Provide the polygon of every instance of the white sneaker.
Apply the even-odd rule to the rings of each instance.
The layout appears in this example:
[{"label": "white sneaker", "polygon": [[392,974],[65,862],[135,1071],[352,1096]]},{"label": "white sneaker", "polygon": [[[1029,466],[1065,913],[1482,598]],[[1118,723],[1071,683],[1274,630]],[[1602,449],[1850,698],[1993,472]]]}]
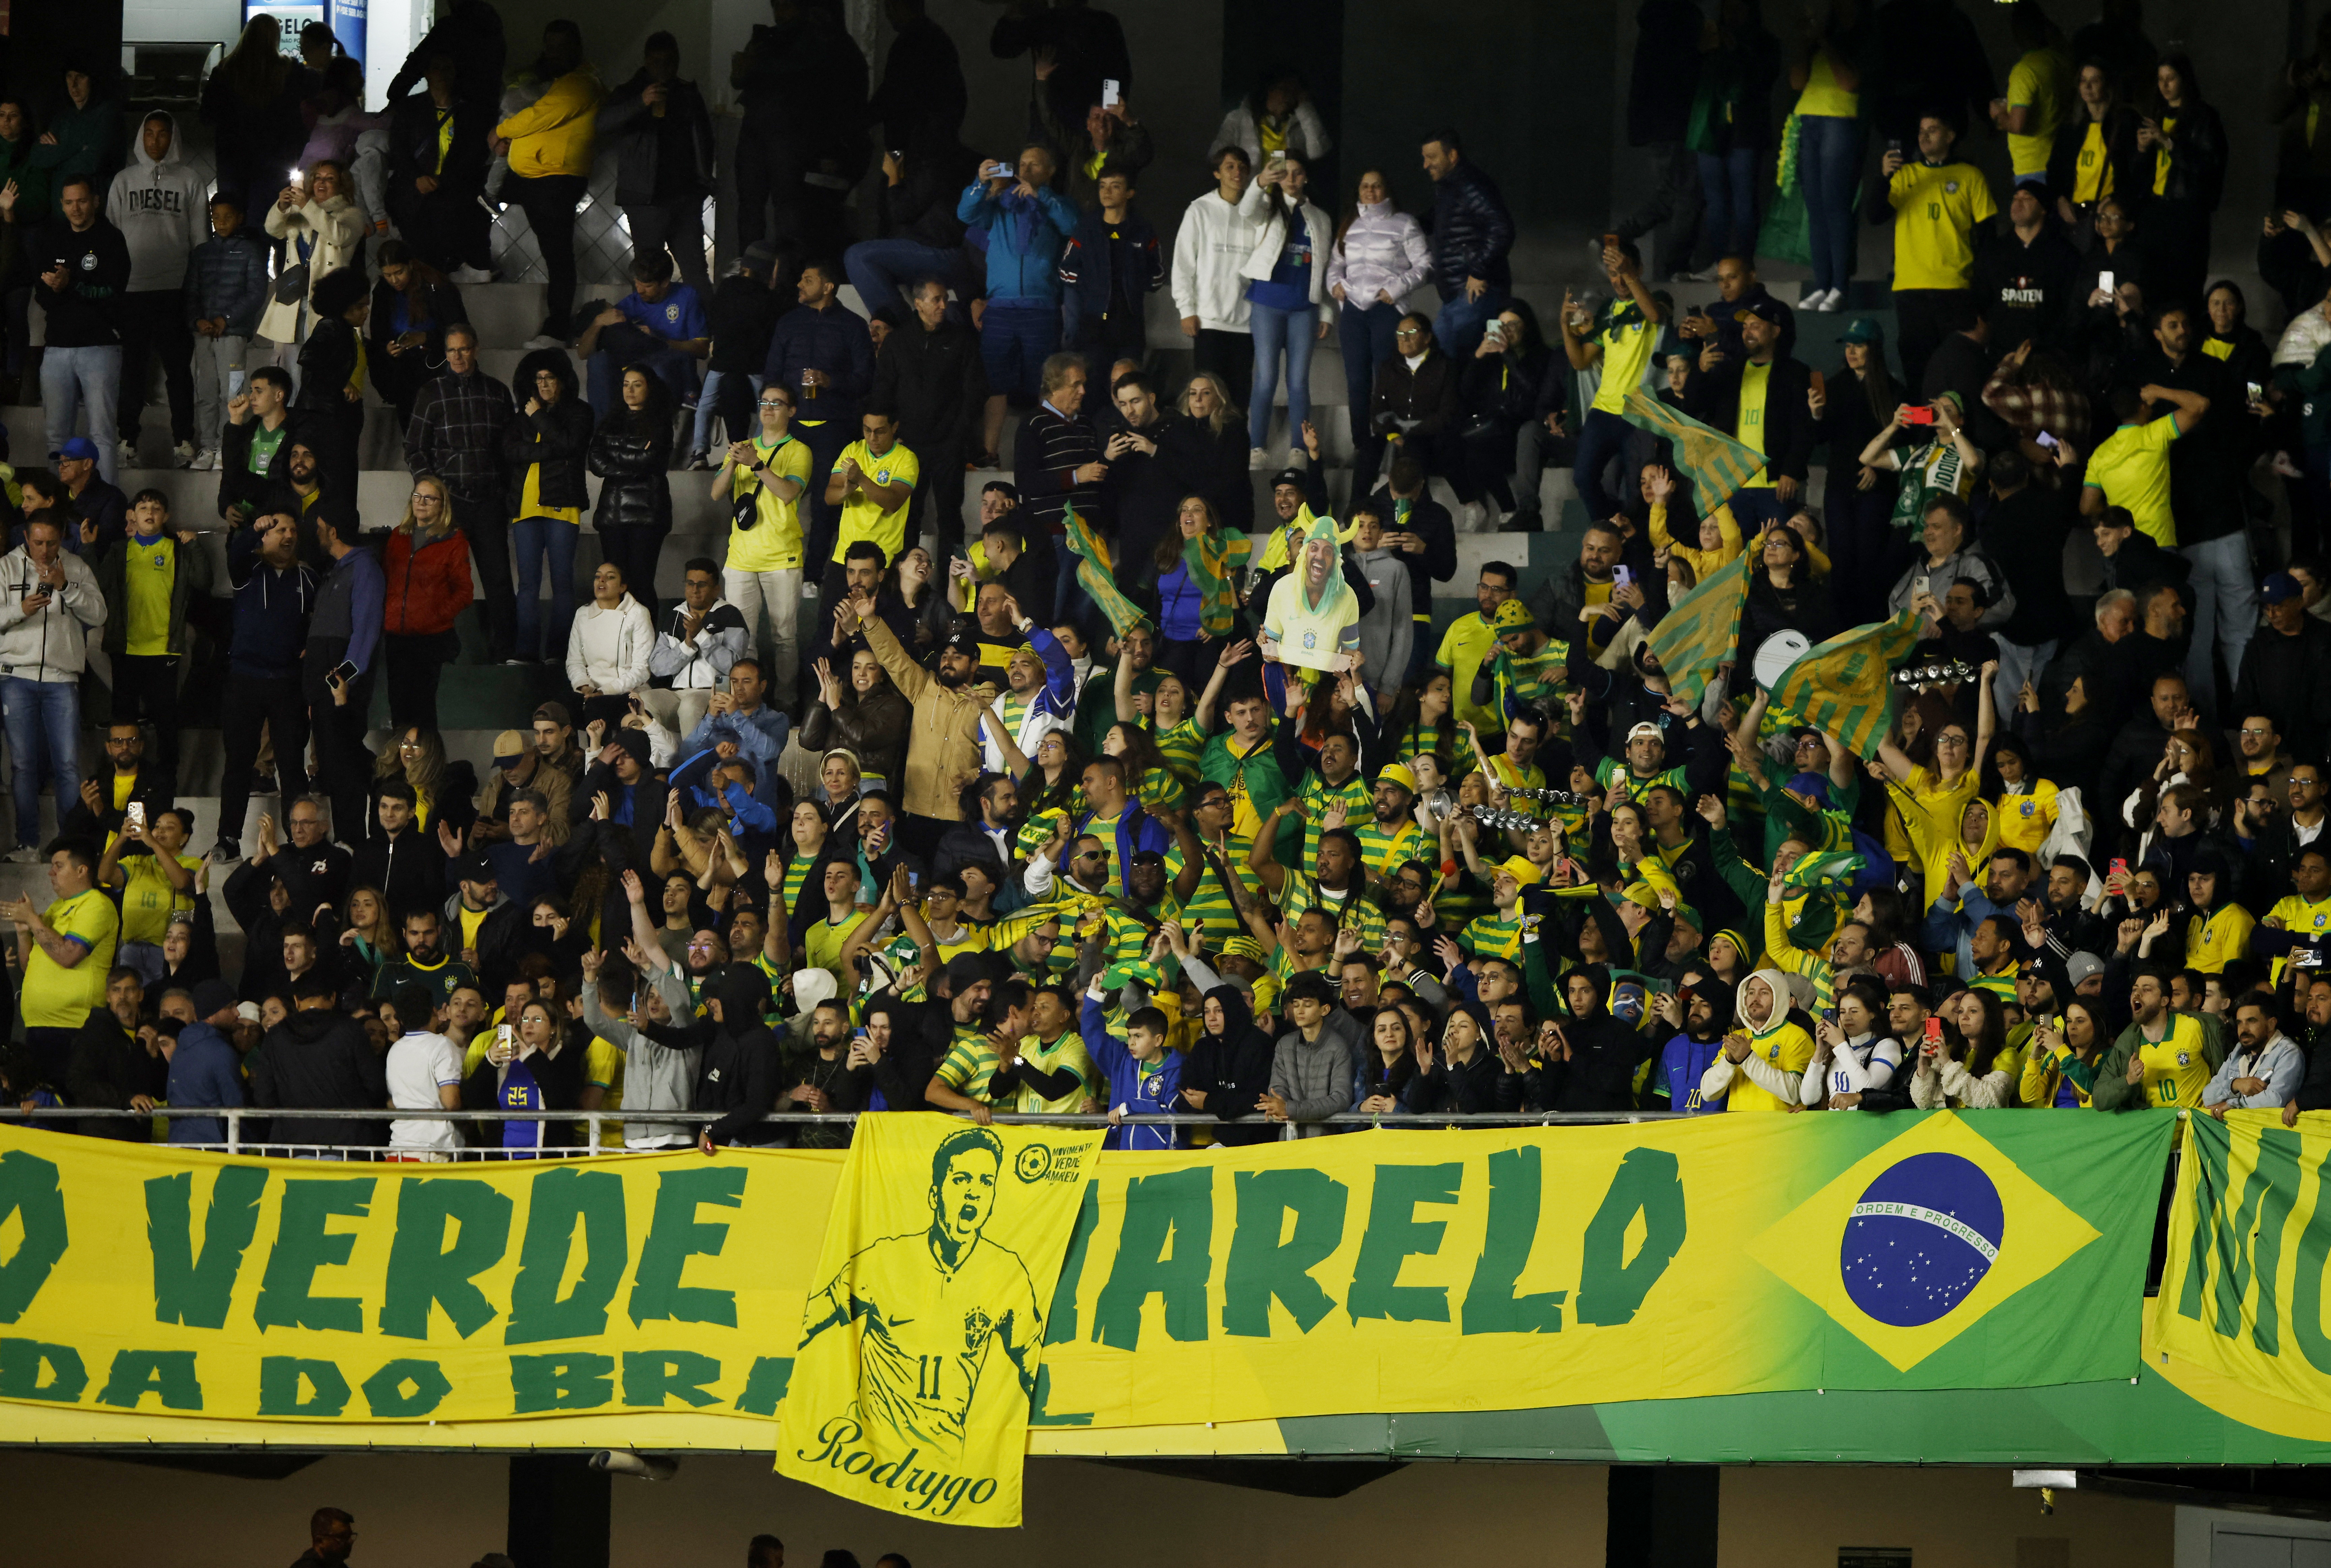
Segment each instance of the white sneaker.
[{"label": "white sneaker", "polygon": [[1824,292],[1814,309],[1818,313],[1838,313],[1842,309],[1843,290],[1833,289]]},{"label": "white sneaker", "polygon": [[117,444],[117,451],[119,462],[124,466],[137,466],[138,459],[135,442],[128,440],[118,440]]},{"label": "white sneaker", "polygon": [[173,453],[178,467],[190,469],[194,466],[199,455],[196,449],[191,442],[179,442],[173,447]]},{"label": "white sneaker", "polygon": [[5,857],[0,857],[7,864],[30,865],[41,863],[43,858],[39,849],[34,846],[23,846],[9,851]]},{"label": "white sneaker", "polygon": [[495,281],[492,272],[470,265],[465,264],[454,270],[451,276],[451,280],[458,284],[482,284]]},{"label": "white sneaker", "polygon": [[538,334],[525,342],[521,347],[528,351],[561,348],[567,347],[563,339],[546,334]]},{"label": "white sneaker", "polygon": [[1251,450],[1250,461],[1250,469],[1253,471],[1265,471],[1273,467],[1270,452],[1265,449],[1257,447]]},{"label": "white sneaker", "polygon": [[215,471],[221,467],[221,452],[216,449],[210,449],[199,452],[190,466],[195,471]]}]

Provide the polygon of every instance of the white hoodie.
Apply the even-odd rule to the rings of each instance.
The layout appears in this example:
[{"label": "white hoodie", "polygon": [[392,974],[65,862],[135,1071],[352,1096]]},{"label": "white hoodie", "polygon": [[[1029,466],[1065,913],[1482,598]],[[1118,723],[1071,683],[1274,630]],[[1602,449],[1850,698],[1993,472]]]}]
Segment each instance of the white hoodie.
[{"label": "white hoodie", "polygon": [[[130,261],[129,292],[172,290],[183,288],[189,254],[209,238],[205,178],[186,161],[174,118],[158,109],[142,119],[132,137],[132,161],[113,177],[107,199],[106,219],[122,232]],[[144,147],[144,120],[159,119],[171,125],[170,143],[162,160],[152,159]]]},{"label": "white hoodie", "polygon": [[588,684],[604,695],[622,695],[646,686],[650,674],[649,660],[657,638],[646,609],[627,593],[619,605],[610,610],[594,603],[583,604],[573,622],[566,658],[567,678],[576,689]]},{"label": "white hoodie", "polygon": [[1242,210],[1242,204],[1223,201],[1218,190],[1207,192],[1189,204],[1173,247],[1171,290],[1177,316],[1198,318],[1203,329],[1249,333],[1251,308],[1245,295],[1244,266],[1256,245],[1260,226]]},{"label": "white hoodie", "polygon": [[0,677],[54,683],[76,683],[86,665],[89,631],[103,626],[109,614],[90,566],[79,556],[65,552],[59,556],[64,575],[63,585],[41,612],[28,616],[22,602],[41,588],[39,571],[23,546],[0,556]]}]

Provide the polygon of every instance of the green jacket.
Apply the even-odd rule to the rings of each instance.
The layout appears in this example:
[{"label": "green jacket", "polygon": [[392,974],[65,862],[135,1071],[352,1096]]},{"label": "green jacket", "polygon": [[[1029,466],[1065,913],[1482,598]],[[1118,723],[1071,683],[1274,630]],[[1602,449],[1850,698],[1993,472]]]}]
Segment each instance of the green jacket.
[{"label": "green jacket", "polygon": [[[1235,782],[1242,771],[1250,802],[1259,819],[1268,820],[1292,791],[1276,758],[1270,738],[1266,735],[1242,764],[1232,752],[1232,734],[1226,730],[1209,738],[1199,762],[1203,778],[1235,791]],[[1304,822],[1291,815],[1281,822],[1273,848],[1281,866],[1300,864],[1304,831]]]},{"label": "green jacket", "polygon": [[[2126,1081],[2130,1057],[2145,1043],[2139,1026],[2133,1022],[2125,1028],[2098,1068],[2091,1093],[2091,1109],[2113,1111],[2149,1108],[2138,1087]],[[2226,1027],[2222,1021],[2204,1012],[2172,1013],[2170,1017],[2193,1017],[2202,1026],[2204,1059],[2213,1074],[2226,1056]]]},{"label": "green jacket", "polygon": [[52,186],[56,175],[37,155],[47,149],[29,134],[14,143],[0,141],[0,185],[14,181],[18,189],[10,225],[19,233],[26,235],[48,223],[54,214]]},{"label": "green jacket", "polygon": [[[167,641],[168,653],[176,657],[186,653],[186,623],[189,603],[195,595],[209,596],[214,579],[210,556],[198,538],[195,545],[181,545],[174,535],[164,535],[171,541],[176,565],[171,586]],[[126,654],[128,626],[125,561],[136,536],[125,533],[96,563],[95,575],[109,613],[102,647],[115,658]]]}]

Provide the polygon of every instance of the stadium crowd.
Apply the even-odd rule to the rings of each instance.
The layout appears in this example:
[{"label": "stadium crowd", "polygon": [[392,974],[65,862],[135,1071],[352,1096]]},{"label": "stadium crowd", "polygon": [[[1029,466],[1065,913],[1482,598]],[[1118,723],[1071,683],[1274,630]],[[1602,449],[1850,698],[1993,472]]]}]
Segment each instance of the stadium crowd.
[{"label": "stadium crowd", "polygon": [[[1454,128],[1417,128],[1431,211],[1400,213],[1384,170],[1354,170],[1338,220],[1312,180],[1330,141],[1298,74],[1269,69],[1206,148],[1153,148],[1116,18],[1074,0],[1008,6],[989,44],[1029,67],[1026,145],[974,153],[956,43],[906,0],[880,82],[827,5],[779,0],[736,61],[737,259],[713,285],[700,223],[715,174],[707,107],[665,34],[611,88],[566,22],[516,71],[488,0],[456,0],[371,115],[354,63],[257,17],[204,89],[217,178],[197,175],[170,114],[129,115],[78,66],[47,120],[0,100],[0,204],[10,371],[38,367],[52,469],[18,469],[0,582],[0,668],[20,864],[45,863],[54,901],[17,899],[6,1099],[27,1107],[263,1111],[243,1142],[426,1159],[575,1143],[586,1110],[621,1146],[842,1145],[858,1111],[1108,1113],[1113,1147],[1228,1145],[1338,1131],[1326,1117],[1969,1108],[2331,1108],[2330,562],[2318,553],[2331,493],[2331,179],[2311,130],[2331,88],[2331,30],[2289,71],[2259,262],[2290,324],[2270,345],[2207,252],[2232,139],[2184,55],[2156,53],[2130,0],[2070,36],[2022,0],[2005,93],[1957,9],[1832,3],[1784,43],[1741,0],[1643,5],[1627,119],[1662,176],[1643,209],[1589,242],[1604,287],[1565,295],[1550,341],[1511,278],[1514,218]],[[1916,635],[1866,746],[1774,699],[1796,654],[1891,619]],[[485,374],[461,290],[484,282],[493,206],[522,210],[548,271],[547,316],[509,386]],[[552,698],[511,713],[485,769],[447,755],[439,688],[472,603],[493,662],[544,666]],[[1546,466],[1568,466],[1588,519],[1575,556],[1537,575],[1488,559],[1453,622],[1432,614],[1462,533],[1537,533]],[[179,793],[179,692],[196,638],[225,645],[224,800],[210,852]],[[177,461],[216,474],[230,596],[162,489],[121,493],[157,361]],[[572,217],[598,140],[618,143],[633,291],[577,310]],[[1854,206],[1892,231],[1891,321],[1854,316],[1825,371],[1795,356],[1801,315],[1847,314]],[[1759,192],[1783,127],[1814,275],[1793,308],[1758,280]],[[412,489],[393,527],[357,515],[366,389],[395,409]],[[724,546],[655,592],[676,488],[701,487],[728,516]],[[1347,497],[1309,404],[1312,346],[1337,334],[1351,390]],[[1164,235],[1136,199],[1156,154],[1206,162],[1213,183]],[[90,1136],[218,1143],[218,1118],[82,1118]],[[1169,290],[1194,368],[1168,377],[1146,346],[1146,295]],[[2095,537],[2102,591],[2074,597],[2063,563],[2075,529]],[[82,692],[107,691],[102,764],[81,773]],[[2011,185],[1959,150],[1974,119],[2004,138]],[[541,1116],[474,1126],[388,1113],[466,1107]],[[243,960],[225,967],[207,889],[215,867]],[[1701,585],[1746,572],[1745,598],[1711,619]],[[588,510],[604,558],[579,584],[576,544]],[[279,803],[241,842],[254,788]]]}]

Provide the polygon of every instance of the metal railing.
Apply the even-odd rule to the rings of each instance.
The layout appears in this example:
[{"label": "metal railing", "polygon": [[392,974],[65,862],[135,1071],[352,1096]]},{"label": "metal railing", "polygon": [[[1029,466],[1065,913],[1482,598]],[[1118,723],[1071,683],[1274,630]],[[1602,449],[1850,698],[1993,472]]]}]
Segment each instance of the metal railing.
[{"label": "metal railing", "polygon": [[[74,1132],[75,1125],[96,1121],[208,1120],[225,1123],[224,1140],[169,1143],[168,1147],[241,1155],[372,1160],[425,1157],[449,1161],[604,1157],[669,1151],[687,1145],[633,1147],[603,1141],[611,1130],[620,1138],[626,1121],[641,1126],[699,1127],[725,1119],[721,1112],[622,1108],[604,1111],[517,1112],[499,1110],[186,1107],[158,1106],[151,1111],[104,1108],[0,1108],[0,1124]],[[1515,1112],[1378,1115],[1348,1113],[1279,1124],[1259,1116],[1227,1120],[1202,1114],[1127,1114],[1117,1125],[1220,1129],[1228,1126],[1271,1126],[1291,1138],[1298,1127],[1323,1126],[1415,1130],[1545,1126],[1620,1125],[1687,1118],[1685,1112]],[[387,1145],[290,1142],[247,1132],[246,1123],[343,1121],[370,1123],[385,1132],[390,1121],[522,1125],[540,1129],[540,1136],[585,1135],[581,1143],[512,1147],[477,1145],[448,1150],[391,1147]],[[996,1112],[991,1118],[995,1124],[1100,1127],[1112,1125],[1104,1114]],[[861,1117],[890,1114],[878,1112],[769,1114],[758,1124],[788,1132],[815,1126],[854,1125]]]}]

